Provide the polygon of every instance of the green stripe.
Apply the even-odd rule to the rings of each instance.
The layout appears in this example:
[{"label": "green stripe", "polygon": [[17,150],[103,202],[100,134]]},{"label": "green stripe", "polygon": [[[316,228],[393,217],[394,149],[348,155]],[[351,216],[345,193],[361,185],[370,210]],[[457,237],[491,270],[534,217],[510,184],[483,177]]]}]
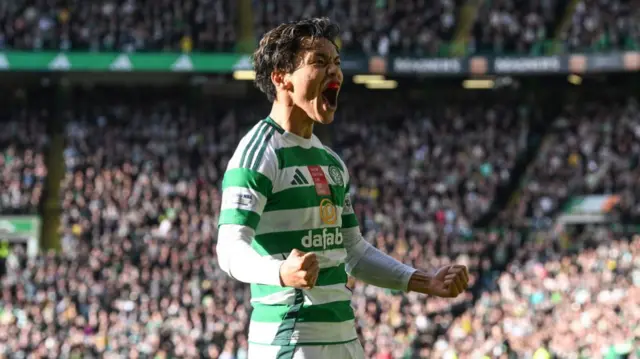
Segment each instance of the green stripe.
[{"label": "green stripe", "polygon": [[353,212],[352,214],[344,215],[342,217],[342,228],[345,229],[359,226],[358,221],[356,216]]},{"label": "green stripe", "polygon": [[296,171],[293,176],[294,180],[296,184],[301,184],[302,182],[299,175],[299,171],[296,170]]},{"label": "green stripe", "polygon": [[241,187],[251,189],[257,191],[267,198],[271,195],[273,186],[271,180],[263,174],[254,170],[243,168],[235,168],[226,171],[223,178],[222,187],[223,191],[229,187]]},{"label": "green stripe", "polygon": [[[281,232],[276,232],[256,235],[251,245],[258,253],[264,256],[282,253],[289,253],[294,248],[304,252],[319,251],[344,248],[344,238],[340,238],[339,243],[336,245],[336,230],[340,231],[338,227],[331,227],[333,228],[319,229]],[[311,235],[311,247],[305,247],[302,240],[306,240],[309,235]],[[327,244],[322,238],[324,230],[325,237]],[[342,237],[341,231],[339,235]]]},{"label": "green stripe", "polygon": [[295,174],[300,178],[302,183],[307,184],[308,184],[308,182],[305,177],[303,173],[298,169],[296,169]]},{"label": "green stripe", "polygon": [[[353,338],[355,339],[343,340],[345,341],[327,342],[298,342],[297,341],[295,345],[289,345],[294,347],[299,346],[312,346],[331,345],[344,344],[356,341],[359,338]],[[249,340],[248,343],[258,345],[265,346],[269,346],[269,345],[262,343]]]},{"label": "green stripe", "polygon": [[[320,270],[316,285],[318,287],[340,284],[346,284],[348,279],[344,262],[338,266],[328,268],[324,268]],[[256,284],[251,284],[251,298],[255,299],[263,297],[292,289],[292,288],[276,286]]]},{"label": "green stripe", "polygon": [[271,128],[270,128],[262,144],[261,145],[260,151],[258,153],[254,163],[252,167],[252,169],[257,171],[263,158],[264,154],[265,151],[274,133],[275,129]]},{"label": "green stripe", "polygon": [[276,152],[280,169],[291,167],[300,166],[304,167],[313,165],[326,166],[334,165],[342,168],[338,160],[330,154],[324,149],[314,147],[307,149],[297,146],[291,147],[277,149]]},{"label": "green stripe", "polygon": [[[255,137],[255,142],[251,144],[251,147],[247,149],[246,156],[247,154],[245,161],[241,163],[240,167],[250,168],[254,158],[255,154],[258,149],[263,143],[264,135],[269,128],[269,126],[263,124],[260,128],[256,131],[257,133]],[[243,155],[244,157],[244,152]]]},{"label": "green stripe", "polygon": [[260,123],[255,130],[249,142],[243,151],[240,162],[240,167],[246,167],[244,164],[249,150],[257,140],[259,136],[259,132],[265,127],[266,127],[264,124]]},{"label": "green stripe", "polygon": [[235,209],[228,209],[226,210],[222,210],[220,214],[218,226],[226,224],[232,224],[243,225],[248,226],[255,230],[257,227],[260,220],[260,215],[255,212],[247,210]]},{"label": "green stripe", "polygon": [[261,128],[257,138],[257,140],[253,145],[248,155],[245,164],[244,162],[244,167],[245,167],[249,168],[251,165],[255,157],[256,153],[261,146],[265,144],[264,140],[264,136],[266,132],[270,129],[270,127],[265,125]]},{"label": "green stripe", "polygon": [[281,134],[284,134],[285,131],[272,119],[269,117],[263,120]]},{"label": "green stripe", "polygon": [[[351,305],[351,301],[338,301],[329,303],[302,307],[297,313],[297,322],[323,323],[332,322],[342,322],[354,319],[354,313]],[[291,308],[296,306],[282,305],[268,305],[254,304],[254,310],[250,320],[257,322],[282,322],[290,320],[290,315]]]},{"label": "green stripe", "polygon": [[280,314],[279,318],[276,322],[281,321],[272,345],[289,345],[294,331],[295,325],[297,321],[304,302],[304,298],[302,290],[296,288],[294,303],[292,306],[281,306],[285,311]]},{"label": "green stripe", "polygon": [[[314,207],[318,207],[323,197],[317,195],[315,186],[297,186],[299,187],[294,187],[274,193],[270,196],[265,206],[264,211],[267,212],[280,210],[299,209]],[[343,186],[329,185],[332,193],[332,202],[339,207],[343,207],[345,195],[345,190]]]},{"label": "green stripe", "polygon": [[276,355],[276,359],[293,359],[297,345],[281,345],[279,349],[277,354]]}]

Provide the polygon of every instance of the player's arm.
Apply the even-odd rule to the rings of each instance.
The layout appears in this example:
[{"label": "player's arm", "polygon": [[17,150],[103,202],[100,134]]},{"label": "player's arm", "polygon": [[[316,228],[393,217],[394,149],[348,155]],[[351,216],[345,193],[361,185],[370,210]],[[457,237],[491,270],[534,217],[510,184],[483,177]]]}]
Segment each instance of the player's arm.
[{"label": "player's arm", "polygon": [[219,223],[217,250],[218,259],[221,269],[233,278],[243,282],[251,283],[281,286],[279,271],[282,261],[268,256],[262,256],[250,246],[268,197],[272,189],[272,182],[269,171],[240,167],[228,169],[225,173],[222,186],[223,191]]},{"label": "player's arm", "polygon": [[350,186],[347,186],[342,216],[342,232],[345,248],[347,252],[346,267],[346,271],[352,276],[369,284],[381,287],[406,291],[408,287],[409,280],[416,270],[398,261],[377,249],[363,239],[359,227],[357,219],[352,207],[348,190]]},{"label": "player's arm", "polygon": [[347,252],[346,271],[352,276],[369,284],[384,288],[406,291],[413,291],[443,297],[455,297],[467,288],[468,276],[464,267],[460,266],[448,266],[438,271],[434,276],[406,265],[379,250],[367,242],[361,234],[353,208],[347,191],[342,220],[343,226],[342,231],[345,248]]},{"label": "player's arm", "polygon": [[261,284],[309,289],[314,287],[319,273],[319,265],[315,253],[304,253],[294,249],[285,260],[277,260],[267,256],[261,256],[250,246],[255,232],[249,226],[226,224],[219,227],[217,250],[219,265],[223,271],[233,278],[246,283]]},{"label": "player's arm", "polygon": [[251,244],[268,198],[272,192],[277,163],[273,160],[275,155],[270,147],[265,147],[263,151],[253,151],[259,157],[251,159],[251,154],[243,156],[241,150],[231,159],[229,167],[225,173],[222,186],[223,191],[218,234],[217,252],[219,265],[224,272],[234,279],[247,283],[304,288],[311,288],[315,284],[319,271],[319,265],[314,253],[304,253],[293,250],[285,260],[279,260],[269,256],[263,256],[253,249]]}]

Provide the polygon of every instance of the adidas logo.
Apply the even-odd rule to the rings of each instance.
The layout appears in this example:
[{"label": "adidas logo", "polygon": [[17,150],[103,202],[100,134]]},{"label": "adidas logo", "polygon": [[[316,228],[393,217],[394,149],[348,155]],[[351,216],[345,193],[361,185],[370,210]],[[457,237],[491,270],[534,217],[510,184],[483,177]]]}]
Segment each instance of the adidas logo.
[{"label": "adidas logo", "polygon": [[299,169],[296,169],[294,174],[293,179],[291,182],[291,185],[298,185],[309,184],[307,180],[303,174]]}]

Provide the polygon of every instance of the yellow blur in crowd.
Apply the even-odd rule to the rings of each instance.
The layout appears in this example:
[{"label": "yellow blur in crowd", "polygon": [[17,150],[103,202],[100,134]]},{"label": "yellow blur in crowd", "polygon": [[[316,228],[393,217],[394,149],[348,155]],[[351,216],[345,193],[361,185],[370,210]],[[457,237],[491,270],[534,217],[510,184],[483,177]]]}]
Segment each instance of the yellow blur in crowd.
[{"label": "yellow blur in crowd", "polygon": [[180,42],[180,45],[182,52],[186,53],[190,53],[192,51],[193,47],[193,41],[191,37],[189,36],[183,36]]}]

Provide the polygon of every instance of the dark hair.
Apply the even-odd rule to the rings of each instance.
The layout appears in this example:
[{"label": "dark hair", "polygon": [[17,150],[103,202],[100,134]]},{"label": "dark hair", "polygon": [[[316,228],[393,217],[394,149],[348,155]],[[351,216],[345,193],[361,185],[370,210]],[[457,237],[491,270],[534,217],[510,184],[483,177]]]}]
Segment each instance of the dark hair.
[{"label": "dark hair", "polygon": [[271,103],[276,99],[276,90],[271,80],[272,71],[279,70],[291,73],[297,68],[296,57],[299,51],[305,49],[312,44],[314,40],[324,38],[336,45],[334,41],[338,37],[340,30],[338,25],[333,23],[327,18],[311,18],[282,24],[266,33],[262,38],[253,56],[253,65],[256,73],[255,84],[267,97]]}]

